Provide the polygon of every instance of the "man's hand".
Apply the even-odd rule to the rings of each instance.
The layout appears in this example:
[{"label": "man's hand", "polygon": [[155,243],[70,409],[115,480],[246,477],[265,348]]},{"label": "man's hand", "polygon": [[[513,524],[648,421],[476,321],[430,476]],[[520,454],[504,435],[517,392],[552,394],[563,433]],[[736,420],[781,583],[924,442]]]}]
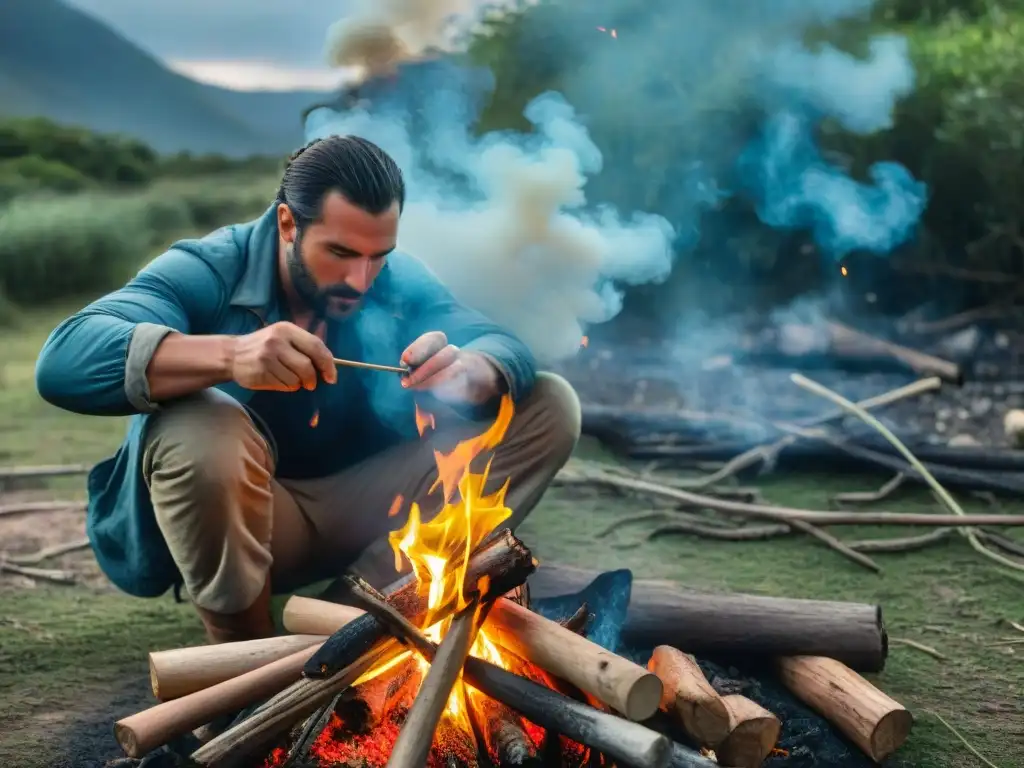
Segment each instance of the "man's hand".
[{"label": "man's hand", "polygon": [[413,342],[401,355],[401,362],[413,369],[403,380],[403,387],[419,391],[429,391],[439,399],[452,404],[465,403],[479,405],[502,393],[506,388],[505,379],[495,364],[482,354],[462,350],[448,342],[444,333],[435,331],[424,334]]},{"label": "man's hand", "polygon": [[235,338],[231,358],[231,379],[243,387],[252,390],[296,391],[302,388],[314,390],[318,382],[318,376],[322,375],[325,382],[332,384],[337,381],[337,371],[331,352],[319,337],[291,323],[279,322],[249,334]]}]

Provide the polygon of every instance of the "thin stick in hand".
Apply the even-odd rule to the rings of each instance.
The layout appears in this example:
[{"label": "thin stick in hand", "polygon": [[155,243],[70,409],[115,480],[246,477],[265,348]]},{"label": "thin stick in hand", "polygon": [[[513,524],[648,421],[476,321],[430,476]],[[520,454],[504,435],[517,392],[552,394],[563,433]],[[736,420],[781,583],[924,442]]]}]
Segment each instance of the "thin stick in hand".
[{"label": "thin stick in hand", "polygon": [[350,367],[377,371],[398,373],[403,375],[410,373],[411,369],[407,367],[383,365],[377,364],[338,358],[334,358],[333,361],[336,366]]}]

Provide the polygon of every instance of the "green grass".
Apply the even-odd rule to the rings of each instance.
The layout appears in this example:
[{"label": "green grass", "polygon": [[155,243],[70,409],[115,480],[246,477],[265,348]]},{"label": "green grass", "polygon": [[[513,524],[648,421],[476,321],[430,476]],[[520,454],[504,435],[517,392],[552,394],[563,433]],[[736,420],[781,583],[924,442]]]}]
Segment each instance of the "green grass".
[{"label": "green grass", "polygon": [[[903,768],[969,768],[982,765],[931,714],[940,714],[1001,768],[1024,765],[1024,717],[1020,708],[1024,694],[1024,648],[991,647],[991,643],[1014,634],[1001,620],[1024,621],[1024,580],[981,558],[958,538],[917,553],[875,556],[886,571],[873,575],[813,541],[797,537],[766,542],[716,543],[680,537],[622,547],[643,539],[644,526],[625,528],[606,540],[593,537],[593,532],[638,508],[638,502],[553,489],[520,531],[540,559],[604,568],[629,567],[640,577],[670,578],[689,585],[772,595],[881,603],[891,637],[916,640],[939,650],[948,660],[940,661],[909,647],[893,645],[886,670],[872,679],[914,713],[916,721],[910,740],[887,765]],[[169,596],[155,600],[132,599],[102,587],[47,587],[18,591],[0,586],[0,765],[34,768],[53,764],[53,719],[42,715],[56,708],[104,713],[120,680],[145,678],[147,651],[202,641],[198,622],[187,605],[176,605]],[[52,312],[40,312],[22,317],[21,330],[0,336],[4,353],[0,370],[0,431],[4,464],[94,461],[108,454],[120,442],[122,420],[79,417],[46,406],[33,391],[33,359],[47,332],[60,318]],[[772,502],[821,509],[835,491],[876,488],[884,478],[786,477],[761,486]],[[906,511],[936,509],[927,496],[912,493],[890,499],[885,506]],[[903,531],[856,528],[838,531],[843,538],[901,535]],[[580,452],[593,458],[596,448],[586,443]]]}]

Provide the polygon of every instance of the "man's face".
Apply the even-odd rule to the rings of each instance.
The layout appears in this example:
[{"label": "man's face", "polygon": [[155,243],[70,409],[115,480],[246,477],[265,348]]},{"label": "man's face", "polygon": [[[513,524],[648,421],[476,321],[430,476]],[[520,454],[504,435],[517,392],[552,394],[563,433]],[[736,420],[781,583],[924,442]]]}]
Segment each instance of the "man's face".
[{"label": "man's face", "polygon": [[332,192],[323,201],[320,220],[307,226],[298,242],[295,222],[286,206],[280,206],[278,212],[280,234],[291,251],[287,256],[289,273],[296,291],[303,302],[320,317],[342,318],[354,312],[383,267],[387,256],[396,246],[399,217],[399,207],[397,202],[389,209],[375,216],[355,206],[338,193]]}]

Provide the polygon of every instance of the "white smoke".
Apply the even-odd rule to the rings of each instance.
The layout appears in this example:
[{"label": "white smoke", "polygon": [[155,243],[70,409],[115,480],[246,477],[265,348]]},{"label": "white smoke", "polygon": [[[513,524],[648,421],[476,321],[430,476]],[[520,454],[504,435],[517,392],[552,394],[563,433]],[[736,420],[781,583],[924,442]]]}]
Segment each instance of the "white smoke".
[{"label": "white smoke", "polygon": [[482,9],[481,0],[358,0],[353,11],[330,27],[327,34],[326,57],[329,64],[336,67],[359,69],[364,76],[388,73],[399,63],[416,59],[429,52],[450,50]]},{"label": "white smoke", "polygon": [[[530,138],[512,135],[475,140],[457,130],[436,135],[430,154],[435,172],[427,173],[419,163],[406,127],[400,119],[358,111],[343,115],[321,110],[310,115],[310,138],[338,133],[362,135],[380,144],[402,164],[408,178],[409,200],[402,219],[398,246],[425,262],[459,299],[515,332],[544,364],[576,354],[588,324],[608,321],[621,310],[621,285],[649,283],[665,279],[671,273],[673,228],[663,217],[641,214],[628,220],[607,207],[588,212],[583,189],[588,175],[600,171],[601,155],[567,103],[555,93],[536,99],[525,112],[537,131]],[[436,166],[446,160],[443,170],[455,170],[476,194],[468,193],[443,180]]]},{"label": "white smoke", "polygon": [[[342,112],[319,108],[307,118],[307,138],[350,133],[375,141],[394,157],[406,175],[409,196],[400,231],[400,248],[423,260],[461,300],[519,334],[544,365],[575,353],[589,324],[605,322],[621,311],[623,287],[663,281],[670,275],[679,238],[668,218],[647,213],[629,214],[588,204],[585,187],[606,161],[573,108],[560,94],[550,93],[534,100],[524,112],[535,131],[471,136],[476,109],[453,63],[454,78],[417,83],[399,76],[390,95]],[[874,0],[685,0],[663,3],[635,23],[644,34],[618,35],[613,42],[594,31],[591,4],[558,4],[565,23],[555,27],[594,36],[594,45],[564,81],[589,118],[611,124],[648,120],[682,126],[710,146],[729,145],[730,138],[688,101],[686,92],[643,87],[657,81],[667,64],[692,86],[715,82],[719,72],[729,70],[734,84],[718,94],[718,111],[742,113],[756,107],[769,114],[760,135],[733,159],[735,173],[766,225],[811,228],[822,247],[837,256],[861,247],[883,253],[909,238],[925,204],[924,191],[903,167],[883,163],[871,168],[869,183],[855,181],[844,168],[831,166],[816,149],[814,131],[818,119],[831,116],[851,131],[867,133],[891,126],[895,104],[914,87],[914,75],[902,37],[876,37],[863,60],[826,45],[811,51],[801,40],[806,28],[864,14]],[[332,26],[328,38],[329,58],[337,66],[359,66],[369,73],[391,73],[401,62],[431,58],[431,50],[449,50],[482,12],[479,0],[364,0],[355,13]],[[673,219],[689,240],[702,211],[714,204],[707,193],[689,192],[682,164],[702,166],[703,157],[676,158],[660,172]],[[630,155],[620,152],[611,171],[616,181],[636,181]],[[599,0],[602,15],[626,10],[624,0]]]}]

